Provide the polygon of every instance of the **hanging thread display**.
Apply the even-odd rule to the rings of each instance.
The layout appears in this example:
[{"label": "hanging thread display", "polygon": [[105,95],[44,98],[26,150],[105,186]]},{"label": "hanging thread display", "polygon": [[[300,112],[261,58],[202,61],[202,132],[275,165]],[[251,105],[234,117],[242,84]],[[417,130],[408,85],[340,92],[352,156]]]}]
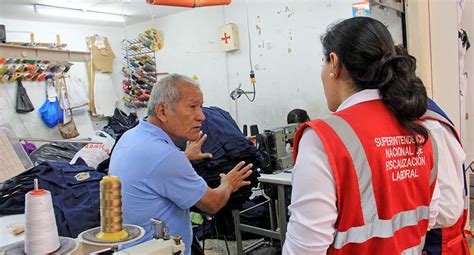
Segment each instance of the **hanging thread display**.
[{"label": "hanging thread display", "polygon": [[25,235],[24,250],[26,254],[44,254],[51,253],[59,249],[60,245],[51,196],[50,192],[46,190],[38,188],[38,180],[34,179],[34,189],[25,195],[25,216],[26,220],[25,225]]},{"label": "hanging thread display", "polygon": [[111,241],[118,241],[126,239],[128,236],[128,231],[123,230],[122,221],[122,214],[121,191],[121,184],[119,178],[115,176],[104,176],[100,183],[100,203],[101,225],[101,231],[97,233],[96,238],[100,240]]}]

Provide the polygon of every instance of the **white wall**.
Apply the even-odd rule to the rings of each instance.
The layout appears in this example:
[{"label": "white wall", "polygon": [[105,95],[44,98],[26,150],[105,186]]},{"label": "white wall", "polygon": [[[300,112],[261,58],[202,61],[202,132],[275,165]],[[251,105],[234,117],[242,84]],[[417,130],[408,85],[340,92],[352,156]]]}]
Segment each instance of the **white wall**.
[{"label": "white wall", "polygon": [[[7,31],[21,31],[34,32],[36,42],[56,42],[56,34],[60,34],[62,43],[68,44],[67,50],[80,51],[88,51],[85,38],[95,34],[108,37],[111,46],[117,57],[114,63],[114,72],[113,77],[115,84],[117,84],[116,90],[110,93],[119,93],[121,90],[121,83],[122,77],[120,73],[120,69],[122,65],[121,60],[120,44],[123,33],[120,27],[89,26],[60,23],[37,22],[11,19],[0,18],[0,24],[5,24],[7,32],[7,41],[20,41],[29,42],[29,33],[13,33]],[[0,124],[7,123],[12,125],[17,135],[23,137],[30,137],[50,139],[61,138],[56,128],[48,128],[42,121],[39,116],[38,110],[45,100],[45,81],[42,82],[23,82],[29,96],[35,107],[35,111],[27,114],[17,114],[15,110],[16,82],[4,84],[0,82]],[[83,113],[74,117],[82,138],[92,136],[93,128],[88,113]],[[87,77],[85,63],[74,63],[73,67],[70,69],[69,74],[77,76],[81,78],[87,83]]]},{"label": "white wall", "polygon": [[[286,124],[286,114],[293,108],[305,108],[311,117],[315,118],[328,112],[320,78],[322,51],[319,38],[329,23],[351,16],[351,0],[337,1],[273,1],[249,0],[249,19],[253,66],[257,81],[256,87],[257,93],[255,101],[251,103],[243,96],[236,101],[232,101],[229,96],[230,92],[240,84],[244,90],[251,90],[249,79],[249,46],[247,33],[246,0],[234,0],[230,6],[198,8],[163,17],[155,20],[155,27],[162,32],[165,40],[165,47],[156,54],[158,70],[162,72],[179,73],[190,76],[196,75],[201,85],[207,106],[214,105],[228,110],[239,124],[258,124],[261,130]],[[240,50],[232,53],[220,53],[217,28],[228,23],[237,24],[239,34]],[[141,24],[127,27],[127,36],[135,36],[151,25],[151,21]]]},{"label": "white wall", "polygon": [[468,118],[466,121],[466,132],[465,149],[467,153],[467,157],[466,162],[468,164],[474,160],[474,131],[473,133],[474,125],[474,59],[474,0],[466,0],[464,12],[462,18],[461,26],[468,34],[471,44],[471,48],[467,52],[465,56],[465,62],[464,71],[468,73],[468,78],[466,98],[466,110],[468,114]]},{"label": "white wall", "polygon": [[[236,101],[231,100],[229,95],[232,90],[241,85],[244,90],[251,90],[249,79],[249,45],[247,31],[246,0],[235,0],[228,6],[205,7],[192,9],[139,24],[127,26],[125,30],[115,27],[100,27],[53,23],[27,22],[18,20],[0,19],[0,23],[7,25],[7,30],[35,31],[36,41],[54,41],[56,32],[61,34],[63,43],[68,43],[70,50],[86,50],[85,37],[95,34],[108,37],[117,58],[114,64],[114,79],[120,99],[122,94],[120,69],[122,66],[120,44],[124,34],[129,38],[133,38],[146,29],[154,26],[162,32],[165,39],[165,47],[156,53],[158,72],[180,73],[190,76],[197,76],[202,88],[207,106],[218,106],[229,111],[239,124],[258,124],[260,130],[277,127],[286,124],[286,115],[292,108],[302,108],[307,110],[312,119],[328,113],[320,77],[322,50],[320,43],[320,37],[330,23],[352,16],[351,5],[353,0],[324,0],[319,1],[303,0],[294,1],[284,0],[273,1],[263,0],[248,0],[252,61],[257,80],[256,89],[257,93],[255,101],[251,103],[243,96]],[[4,106],[4,122],[11,122],[22,136],[26,136],[33,132],[35,137],[56,137],[60,134],[55,130],[46,128],[39,118],[37,112],[19,116],[28,124],[26,129],[9,103],[10,107]],[[237,23],[239,34],[240,50],[229,53],[220,52],[217,28],[228,23]],[[33,99],[35,105],[38,109],[44,100],[43,85],[25,83],[26,88]],[[76,63],[71,72],[86,78],[84,64]],[[8,84],[10,95],[14,98],[14,84]],[[142,109],[138,112],[143,116],[145,111]],[[123,110],[123,104],[120,100],[119,105]],[[149,8],[160,8],[158,5]]]},{"label": "white wall", "polygon": [[[431,50],[432,86],[433,98],[447,114],[458,128],[462,129],[461,125],[460,114],[461,110],[460,106],[459,85],[459,71],[458,42],[457,29],[458,31],[457,12],[457,6],[456,1],[432,1],[429,6],[430,16]],[[447,18],[441,19],[438,17],[445,17]]]}]

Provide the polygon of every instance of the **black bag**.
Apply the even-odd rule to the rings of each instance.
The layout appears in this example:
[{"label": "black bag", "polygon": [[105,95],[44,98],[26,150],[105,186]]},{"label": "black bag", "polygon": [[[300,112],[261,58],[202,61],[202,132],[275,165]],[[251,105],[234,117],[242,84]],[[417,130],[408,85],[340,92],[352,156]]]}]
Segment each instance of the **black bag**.
[{"label": "black bag", "polygon": [[16,101],[16,112],[19,113],[27,113],[33,111],[34,111],[34,107],[26,91],[26,90],[19,79],[18,81]]}]

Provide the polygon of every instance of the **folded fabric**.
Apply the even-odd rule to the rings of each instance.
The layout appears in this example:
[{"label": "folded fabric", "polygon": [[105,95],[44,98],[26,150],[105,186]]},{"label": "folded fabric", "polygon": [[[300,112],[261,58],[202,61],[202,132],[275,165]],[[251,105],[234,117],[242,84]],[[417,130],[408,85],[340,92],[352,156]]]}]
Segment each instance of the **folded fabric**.
[{"label": "folded fabric", "polygon": [[[258,185],[258,178],[260,175],[257,170],[263,160],[261,153],[242,133],[229,113],[217,107],[203,107],[203,112],[206,118],[201,124],[201,130],[208,136],[202,147],[202,152],[206,153],[208,152],[213,154],[213,158],[200,160],[191,162],[195,170],[207,183],[212,189],[220,185],[220,173],[227,173],[237,164],[242,161],[253,164],[252,173],[246,180],[251,182],[250,185],[242,187],[231,195],[226,207],[232,209],[241,209],[243,204],[248,200],[252,193],[251,189]],[[184,149],[183,145],[179,146]]]},{"label": "folded fabric", "polygon": [[78,234],[85,230],[96,227],[100,225],[100,189],[99,182],[105,174],[99,172],[94,169],[82,164],[72,165],[61,162],[45,162],[4,183],[3,187],[0,191],[0,215],[20,214],[24,213],[25,199],[25,194],[29,191],[33,189],[33,179],[38,179],[40,187],[51,192],[52,199],[59,236],[76,238]]}]

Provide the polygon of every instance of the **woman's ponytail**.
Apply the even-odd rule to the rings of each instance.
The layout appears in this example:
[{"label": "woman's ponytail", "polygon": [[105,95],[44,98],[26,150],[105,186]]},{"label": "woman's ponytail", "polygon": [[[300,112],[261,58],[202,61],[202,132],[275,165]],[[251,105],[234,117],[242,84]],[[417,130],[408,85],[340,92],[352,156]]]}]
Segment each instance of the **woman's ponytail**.
[{"label": "woman's ponytail", "polygon": [[428,131],[416,121],[427,111],[427,94],[423,82],[415,75],[416,59],[408,54],[401,48],[395,47],[390,34],[384,24],[374,19],[366,17],[355,17],[338,23],[328,28],[327,32],[321,37],[324,52],[327,62],[331,52],[335,52],[349,74],[355,90],[374,89],[379,89],[383,102],[395,116],[400,124],[406,128],[413,136],[422,135],[427,141]]},{"label": "woman's ponytail", "polygon": [[383,102],[395,116],[401,125],[407,128],[413,135],[420,134],[426,142],[428,135],[427,129],[416,122],[426,111],[428,101],[426,90],[421,80],[415,75],[416,61],[414,57],[407,55],[395,55],[381,67],[381,75],[378,77],[383,77],[379,84],[379,89]]}]

